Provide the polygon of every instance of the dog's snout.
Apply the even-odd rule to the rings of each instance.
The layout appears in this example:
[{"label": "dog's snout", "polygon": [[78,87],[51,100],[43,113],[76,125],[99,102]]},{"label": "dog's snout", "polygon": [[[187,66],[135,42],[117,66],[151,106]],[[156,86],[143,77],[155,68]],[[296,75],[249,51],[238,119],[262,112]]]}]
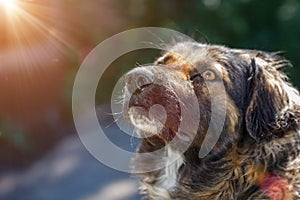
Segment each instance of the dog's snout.
[{"label": "dog's snout", "polygon": [[146,70],[137,69],[132,71],[127,74],[125,79],[126,83],[126,86],[130,93],[132,93],[136,91],[137,89],[141,90],[145,87],[153,83],[154,81],[154,76],[150,71]]}]

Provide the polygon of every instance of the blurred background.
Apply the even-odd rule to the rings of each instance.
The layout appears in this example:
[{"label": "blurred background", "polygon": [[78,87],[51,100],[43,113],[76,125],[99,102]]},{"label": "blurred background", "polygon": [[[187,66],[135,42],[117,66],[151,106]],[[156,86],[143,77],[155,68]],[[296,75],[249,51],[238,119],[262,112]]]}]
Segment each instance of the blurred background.
[{"label": "blurred background", "polygon": [[[0,199],[44,200],[77,199],[129,200],[140,199],[137,189],[138,180],[128,174],[116,171],[101,164],[90,155],[79,140],[72,120],[71,99],[73,82],[77,71],[82,62],[91,50],[102,41],[115,34],[133,28],[149,26],[170,28],[191,36],[197,41],[224,45],[237,48],[259,49],[267,51],[284,51],[283,55],[295,66],[286,70],[295,86],[300,86],[300,44],[300,0],[192,0],[188,1],[176,0],[68,0],[0,0]],[[138,141],[133,141],[120,132],[113,122],[109,107],[112,90],[116,82],[124,73],[138,64],[148,63],[160,55],[158,50],[142,50],[126,54],[117,59],[105,72],[101,79],[96,97],[97,110],[100,123],[106,127],[106,132],[112,140],[123,148],[134,151]]]}]

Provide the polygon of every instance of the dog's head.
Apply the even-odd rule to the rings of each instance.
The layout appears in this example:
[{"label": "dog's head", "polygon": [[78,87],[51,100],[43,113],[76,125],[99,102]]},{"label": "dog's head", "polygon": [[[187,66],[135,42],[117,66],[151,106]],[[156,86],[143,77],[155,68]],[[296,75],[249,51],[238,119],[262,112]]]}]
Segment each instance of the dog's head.
[{"label": "dog's head", "polygon": [[[124,112],[128,119],[136,128],[141,136],[145,137],[154,146],[161,147],[176,138],[183,143],[190,143],[189,148],[200,148],[205,138],[215,134],[214,130],[222,123],[222,129],[217,130],[221,132],[212,153],[223,153],[234,145],[239,145],[246,137],[253,142],[259,142],[268,141],[275,137],[282,137],[285,131],[296,128],[292,113],[287,117],[285,111],[299,104],[300,100],[297,91],[286,81],[287,77],[277,69],[290,64],[276,54],[253,50],[243,50],[231,49],[221,46],[208,45],[191,42],[182,42],[173,46],[161,57],[151,65],[138,67],[129,72],[126,77]],[[212,118],[213,113],[217,116],[224,116],[224,120],[216,120]],[[284,117],[281,112],[285,113]],[[184,121],[184,125],[180,125]]]}]

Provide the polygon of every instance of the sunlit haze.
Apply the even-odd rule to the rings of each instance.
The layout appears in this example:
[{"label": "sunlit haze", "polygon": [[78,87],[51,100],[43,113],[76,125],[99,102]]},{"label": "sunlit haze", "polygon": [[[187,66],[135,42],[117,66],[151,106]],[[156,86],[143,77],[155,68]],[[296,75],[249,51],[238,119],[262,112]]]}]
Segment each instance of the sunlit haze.
[{"label": "sunlit haze", "polygon": [[6,10],[7,13],[12,14],[11,12],[14,12],[14,8],[18,5],[16,5],[16,0],[0,0],[0,6],[4,6]]}]

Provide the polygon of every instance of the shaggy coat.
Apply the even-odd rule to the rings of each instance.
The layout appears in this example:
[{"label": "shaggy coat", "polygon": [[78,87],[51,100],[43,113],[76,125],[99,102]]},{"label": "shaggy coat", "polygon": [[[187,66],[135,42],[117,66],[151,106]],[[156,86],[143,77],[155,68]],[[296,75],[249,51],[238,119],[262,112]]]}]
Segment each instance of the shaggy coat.
[{"label": "shaggy coat", "polygon": [[[133,161],[133,170],[142,178],[141,189],[148,198],[157,200],[180,199],[198,200],[209,199],[234,199],[238,200],[259,199],[285,200],[300,199],[300,143],[299,136],[300,102],[299,92],[288,82],[288,78],[280,69],[290,64],[276,53],[271,53],[255,50],[244,50],[232,49],[221,46],[201,44],[194,42],[182,42],[174,45],[151,65],[135,68],[127,74],[124,99],[124,112],[130,123],[134,125],[137,131],[143,138],[138,149],[138,153],[152,152],[151,156],[143,156],[139,154]],[[219,115],[225,112],[225,118],[217,142],[206,156],[200,157],[199,152],[206,138],[213,134],[219,122],[211,121],[214,97],[215,112]],[[170,143],[177,135],[179,139],[175,145]],[[196,133],[192,131],[196,120],[197,126]],[[179,124],[185,120],[186,123],[183,128]],[[150,109],[155,105],[161,105],[156,109]],[[196,96],[196,105],[193,101],[192,96]],[[199,119],[194,120],[194,116],[199,115]],[[164,148],[163,153],[157,151]],[[188,143],[188,148],[182,148]],[[164,114],[159,113],[162,109]],[[186,120],[183,117],[190,118]]]}]

